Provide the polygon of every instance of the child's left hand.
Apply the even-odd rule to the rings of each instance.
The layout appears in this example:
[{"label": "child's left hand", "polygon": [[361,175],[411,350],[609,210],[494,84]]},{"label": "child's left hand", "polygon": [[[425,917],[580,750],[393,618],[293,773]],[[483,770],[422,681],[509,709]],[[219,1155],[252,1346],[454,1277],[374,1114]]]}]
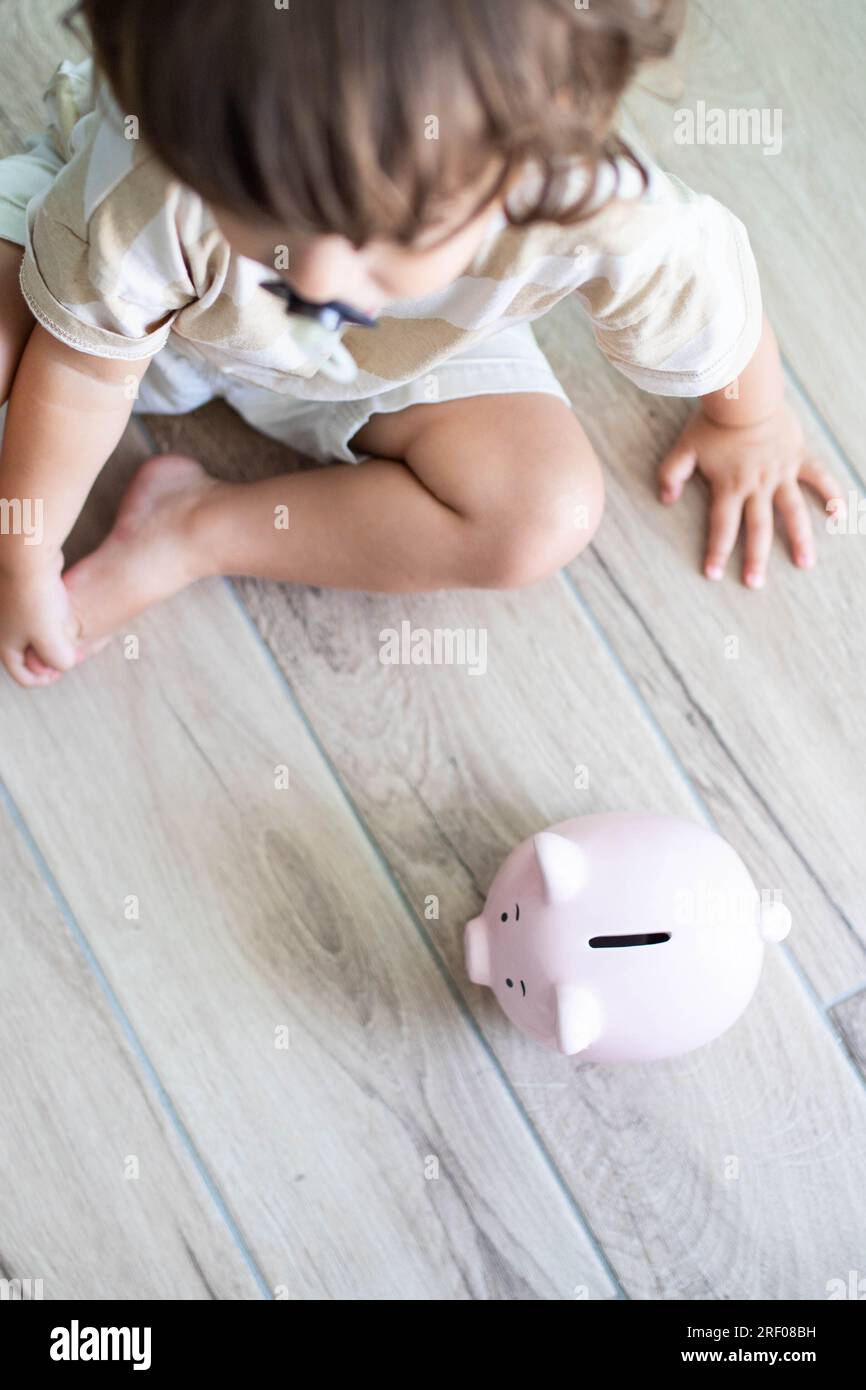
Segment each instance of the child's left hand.
[{"label": "child's left hand", "polygon": [[800,485],[809,485],[823,500],[828,513],[834,500],[840,508],[842,493],[839,483],[821,462],[808,454],[800,421],[791,406],[784,400],[772,416],[758,424],[739,426],[719,425],[699,409],[659,469],[661,500],[669,505],[677,501],[696,468],[707,478],[712,492],[707,550],[704,571],[708,579],[721,580],[745,518],[745,557],[742,582],[755,589],[764,586],[774,531],[774,502],[788,534],[793,562],[804,569],[813,567],[816,559],[812,525]]}]

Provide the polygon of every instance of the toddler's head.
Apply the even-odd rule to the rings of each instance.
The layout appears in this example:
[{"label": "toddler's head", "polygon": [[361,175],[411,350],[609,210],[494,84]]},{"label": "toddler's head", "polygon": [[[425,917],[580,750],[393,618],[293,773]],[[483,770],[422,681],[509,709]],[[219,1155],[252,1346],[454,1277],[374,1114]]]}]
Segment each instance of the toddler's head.
[{"label": "toddler's head", "polygon": [[[599,169],[619,155],[635,159],[612,131],[620,96],[641,62],[668,54],[680,25],[681,0],[555,0],[169,0],[83,0],[71,13],[86,20],[96,56],[124,113],[138,116],[142,138],[172,172],[206,201],[235,252],[279,269],[296,293],[319,304],[335,299],[373,315],[389,302],[429,294],[453,281],[471,263],[493,214],[503,209],[512,224],[578,221],[592,197]],[[516,207],[507,196],[530,170],[534,194]],[[576,168],[587,173],[578,199],[563,196]]]}]

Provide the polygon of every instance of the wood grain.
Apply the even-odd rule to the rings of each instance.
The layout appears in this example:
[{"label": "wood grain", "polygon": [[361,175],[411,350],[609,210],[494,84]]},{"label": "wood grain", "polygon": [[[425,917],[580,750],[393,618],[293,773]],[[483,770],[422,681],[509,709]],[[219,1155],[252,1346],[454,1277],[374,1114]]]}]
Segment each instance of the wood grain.
[{"label": "wood grain", "polygon": [[[0,1100],[0,1278],[41,1281],[44,1299],[256,1299],[262,1292],[187,1153],[70,932],[4,802],[0,800],[0,878],[6,888],[0,899],[0,1044],[5,1061]],[[56,764],[46,783],[56,787]]]}]

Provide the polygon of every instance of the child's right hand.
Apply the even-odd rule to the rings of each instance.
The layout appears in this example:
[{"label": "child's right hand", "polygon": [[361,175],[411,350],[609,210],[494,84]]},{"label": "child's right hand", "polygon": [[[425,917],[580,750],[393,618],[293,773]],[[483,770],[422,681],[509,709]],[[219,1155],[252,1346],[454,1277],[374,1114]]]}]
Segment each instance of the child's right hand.
[{"label": "child's right hand", "polygon": [[30,567],[22,566],[4,570],[0,564],[0,660],[15,681],[24,687],[41,687],[54,683],[63,672],[73,668],[77,663],[78,622],[72,609],[68,591],[62,580],[63,556],[59,555],[50,564]]}]

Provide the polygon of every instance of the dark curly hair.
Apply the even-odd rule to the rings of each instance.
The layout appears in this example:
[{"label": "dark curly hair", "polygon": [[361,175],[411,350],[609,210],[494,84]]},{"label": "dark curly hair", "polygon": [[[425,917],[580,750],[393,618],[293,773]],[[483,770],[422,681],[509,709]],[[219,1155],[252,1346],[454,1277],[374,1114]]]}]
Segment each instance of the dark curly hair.
[{"label": "dark curly hair", "polygon": [[[124,113],[138,116],[142,138],[173,174],[211,204],[250,222],[268,220],[296,232],[339,233],[358,247],[377,237],[408,245],[437,221],[451,198],[496,172],[472,216],[508,187],[530,160],[542,171],[538,197],[518,212],[505,208],[512,225],[578,222],[595,194],[600,168],[623,157],[641,169],[639,160],[613,131],[620,97],[642,63],[669,55],[681,30],[682,0],[543,0],[81,0],[64,18],[72,30],[82,17],[96,62]],[[564,180],[577,163],[589,177],[579,201],[566,205]]]}]

